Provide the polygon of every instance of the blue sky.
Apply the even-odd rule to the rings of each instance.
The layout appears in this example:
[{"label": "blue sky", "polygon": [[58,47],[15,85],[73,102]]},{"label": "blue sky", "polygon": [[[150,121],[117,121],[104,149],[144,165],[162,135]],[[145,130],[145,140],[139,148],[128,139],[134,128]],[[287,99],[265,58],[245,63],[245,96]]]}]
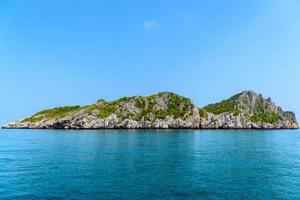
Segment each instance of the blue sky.
[{"label": "blue sky", "polygon": [[300,113],[300,95],[299,91],[300,79],[300,2],[291,0],[276,1],[252,0],[246,1],[222,0],[160,0],[126,0],[122,1],[110,0],[26,0],[0,0],[0,89],[1,93],[0,104],[0,124],[30,115],[42,109],[65,105],[83,105],[92,103],[101,97],[110,100],[124,96],[147,95],[161,91],[172,91],[191,98],[199,106],[221,100],[243,90],[251,89],[270,97],[285,109]]}]

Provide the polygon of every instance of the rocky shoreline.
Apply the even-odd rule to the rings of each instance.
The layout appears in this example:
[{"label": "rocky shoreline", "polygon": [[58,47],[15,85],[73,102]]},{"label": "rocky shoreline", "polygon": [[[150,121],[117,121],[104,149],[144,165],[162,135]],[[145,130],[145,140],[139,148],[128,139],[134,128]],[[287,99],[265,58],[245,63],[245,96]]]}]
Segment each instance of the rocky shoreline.
[{"label": "rocky shoreline", "polygon": [[264,99],[261,95],[251,91],[244,91],[228,99],[215,104],[211,104],[202,108],[197,108],[190,99],[168,92],[160,93],[146,97],[137,96],[133,97],[126,97],[110,102],[100,99],[94,104],[82,107],[78,106],[62,107],[45,110],[27,118],[15,122],[11,122],[1,128],[8,129],[298,129],[298,123],[294,113],[284,111],[273,102],[270,98]]}]

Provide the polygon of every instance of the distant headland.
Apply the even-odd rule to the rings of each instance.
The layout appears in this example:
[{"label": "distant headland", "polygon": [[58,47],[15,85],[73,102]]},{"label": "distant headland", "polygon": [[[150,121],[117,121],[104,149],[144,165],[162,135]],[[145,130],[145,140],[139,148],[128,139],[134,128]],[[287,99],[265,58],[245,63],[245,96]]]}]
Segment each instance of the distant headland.
[{"label": "distant headland", "polygon": [[67,106],[44,110],[24,119],[9,123],[1,128],[12,129],[298,129],[298,124],[294,112],[284,111],[271,100],[271,98],[265,99],[262,95],[252,91],[244,91],[218,103],[210,104],[204,107],[199,108],[188,98],[169,92],[163,92],[145,97],[141,96],[125,97],[114,101],[108,102],[102,99],[93,104],[85,106]]}]

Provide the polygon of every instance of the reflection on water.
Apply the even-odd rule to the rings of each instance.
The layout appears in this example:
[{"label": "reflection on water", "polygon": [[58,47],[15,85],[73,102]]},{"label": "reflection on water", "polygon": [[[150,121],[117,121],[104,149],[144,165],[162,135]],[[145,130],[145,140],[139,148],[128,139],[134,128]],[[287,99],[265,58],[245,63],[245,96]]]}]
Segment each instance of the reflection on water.
[{"label": "reflection on water", "polygon": [[193,130],[160,131],[154,130],[127,131],[123,130],[99,131],[86,131],[30,130],[0,130],[0,199],[300,199],[300,132],[296,130],[266,131],[259,131],[207,130],[203,131]]}]

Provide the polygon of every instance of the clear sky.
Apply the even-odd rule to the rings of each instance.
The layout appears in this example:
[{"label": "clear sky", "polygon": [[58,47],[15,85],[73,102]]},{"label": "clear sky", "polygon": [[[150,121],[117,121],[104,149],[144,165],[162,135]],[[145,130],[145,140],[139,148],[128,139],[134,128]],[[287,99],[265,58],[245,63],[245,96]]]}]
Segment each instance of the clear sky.
[{"label": "clear sky", "polygon": [[101,98],[109,100],[124,96],[147,95],[161,91],[172,91],[191,98],[199,106],[221,100],[243,90],[251,89],[270,97],[286,110],[293,110],[300,116],[300,1],[294,0],[250,0],[246,1],[222,0],[112,0],[0,0],[0,89],[1,93],[0,104],[0,124],[27,116],[43,109],[64,105],[83,105],[92,103]]}]

